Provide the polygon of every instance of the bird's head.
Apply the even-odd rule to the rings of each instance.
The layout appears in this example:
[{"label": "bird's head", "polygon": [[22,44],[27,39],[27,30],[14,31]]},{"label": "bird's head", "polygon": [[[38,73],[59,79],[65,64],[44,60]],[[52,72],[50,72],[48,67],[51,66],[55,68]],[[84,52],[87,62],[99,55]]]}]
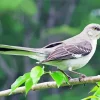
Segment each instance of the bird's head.
[{"label": "bird's head", "polygon": [[86,33],[91,37],[89,38],[95,39],[93,38],[98,39],[100,38],[100,24],[90,24],[88,25],[84,28],[85,33]]}]

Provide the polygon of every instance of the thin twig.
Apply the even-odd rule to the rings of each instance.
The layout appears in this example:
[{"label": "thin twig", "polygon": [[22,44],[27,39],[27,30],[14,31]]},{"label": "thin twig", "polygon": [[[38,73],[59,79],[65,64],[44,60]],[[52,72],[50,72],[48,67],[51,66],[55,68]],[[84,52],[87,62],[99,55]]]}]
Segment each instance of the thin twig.
[{"label": "thin twig", "polygon": [[[79,81],[79,78],[76,78],[70,79],[69,84],[70,82],[70,85],[65,83],[64,83],[60,86],[65,86],[76,85],[90,83],[94,83],[100,81],[100,75],[96,76],[87,77],[80,80],[82,81]],[[47,82],[36,84],[38,85],[33,86],[31,90],[35,91],[36,90],[46,89],[51,88],[57,88],[56,82],[52,81],[51,82]],[[25,91],[25,87],[23,86],[24,87],[20,87],[15,90],[11,95],[20,93],[24,93]],[[0,91],[0,97],[4,96],[8,96],[10,94],[11,90],[12,89],[7,89],[9,90]]]}]

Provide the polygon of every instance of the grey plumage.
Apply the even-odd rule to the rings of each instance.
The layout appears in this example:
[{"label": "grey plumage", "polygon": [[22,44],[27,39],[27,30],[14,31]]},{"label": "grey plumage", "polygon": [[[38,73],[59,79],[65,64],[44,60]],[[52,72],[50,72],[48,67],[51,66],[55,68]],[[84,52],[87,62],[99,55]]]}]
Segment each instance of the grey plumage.
[{"label": "grey plumage", "polygon": [[81,33],[71,38],[67,39],[63,41],[52,43],[42,48],[30,48],[14,46],[4,45],[0,45],[0,54],[16,55],[27,56],[34,59],[38,60],[41,63],[48,65],[50,65],[58,67],[59,69],[66,70],[66,69],[70,70],[74,70],[82,67],[87,64],[92,57],[96,49],[97,41],[100,37],[100,25],[98,24],[88,24]]},{"label": "grey plumage", "polygon": [[85,56],[89,54],[91,52],[92,48],[91,44],[87,41],[83,41],[76,44],[68,45],[67,45],[63,43],[58,46],[54,51],[47,56],[46,60],[42,61],[43,62],[51,61],[56,60],[65,60],[72,59],[76,59],[80,57]]}]

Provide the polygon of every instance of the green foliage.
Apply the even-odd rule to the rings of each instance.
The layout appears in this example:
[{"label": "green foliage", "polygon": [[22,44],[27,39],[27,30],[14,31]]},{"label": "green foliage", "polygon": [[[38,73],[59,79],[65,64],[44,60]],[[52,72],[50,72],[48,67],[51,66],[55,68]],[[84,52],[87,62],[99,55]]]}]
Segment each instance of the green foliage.
[{"label": "green foliage", "polygon": [[9,0],[0,0],[0,9],[1,11],[10,10],[16,9],[21,3],[23,0],[15,0],[17,1]]},{"label": "green foliage", "polygon": [[88,97],[81,100],[99,100],[99,98],[95,96],[90,96]]},{"label": "green foliage", "polygon": [[[45,45],[45,41],[48,42],[55,41],[60,39],[59,36],[66,38],[65,35],[70,35],[72,36],[79,33],[87,24],[92,23],[100,23],[100,15],[97,16],[96,17],[94,13],[92,17],[91,13],[92,11],[100,8],[100,0],[76,0],[70,5],[71,2],[66,2],[69,0],[15,0],[0,0],[0,43],[5,44],[16,45],[20,46],[41,47]],[[87,83],[86,86],[76,86],[71,90],[67,90],[63,91],[65,90],[61,88],[58,90],[64,92],[61,94],[54,96],[56,95],[49,96],[48,90],[44,92],[39,91],[39,95],[44,94],[40,97],[41,99],[45,97],[47,98],[44,100],[61,100],[63,96],[64,98],[62,99],[66,100],[66,98],[69,100],[79,100],[84,97],[86,97],[88,90],[92,86],[91,84],[87,86]],[[8,65],[8,69],[14,69],[14,77],[23,73],[30,69],[30,68],[29,64],[26,69],[25,62],[22,57],[19,57],[5,56],[5,58],[3,57],[5,62],[4,63]],[[80,69],[82,73],[86,74],[87,76],[100,74],[100,46],[98,47],[95,54],[91,61],[88,63],[91,64]],[[8,82],[9,80],[10,75],[7,74],[7,70],[4,66],[5,69],[2,69],[2,67],[0,69],[0,74],[1,84],[3,84],[0,88],[2,88],[6,86],[9,86],[10,82],[15,81],[12,77],[12,81]],[[26,95],[29,90],[30,90],[33,81],[30,77],[23,83],[25,83],[26,91]],[[72,10],[75,7],[74,13],[70,16],[69,9],[70,8],[66,9],[66,7],[73,7]],[[53,25],[51,25],[49,29],[48,30],[49,19],[51,23],[52,24],[53,22]],[[70,20],[69,24],[67,26],[66,24],[66,20]],[[48,35],[57,36],[55,39],[53,36],[53,38]],[[31,64],[35,63],[34,59],[33,61],[32,59]],[[98,86],[97,88],[93,90],[95,93]],[[11,100],[12,98],[9,99],[7,96],[7,100]],[[22,100],[20,96],[19,94],[19,99]],[[62,16],[66,17],[64,20]],[[98,41],[98,46],[100,43],[100,41]],[[15,60],[15,64],[14,65],[13,60]],[[21,68],[17,66],[19,66],[24,66]],[[82,90],[80,96],[80,89]],[[3,66],[2,65],[0,61],[0,66]],[[48,78],[46,75],[45,80]],[[31,37],[30,41],[29,39],[30,35]],[[48,37],[50,38],[48,40],[47,36]],[[69,14],[68,15],[68,16],[65,15]],[[30,85],[27,84],[31,83],[30,84]],[[76,89],[75,91],[73,90]],[[60,96],[60,95],[61,95],[61,99]]]},{"label": "green foliage", "polygon": [[24,83],[30,76],[30,73],[28,73],[24,74],[23,76],[21,76],[18,78],[16,80],[11,86],[12,93],[17,87],[18,87]]},{"label": "green foliage", "polygon": [[93,92],[94,94],[83,99],[81,100],[91,100],[89,99],[94,100],[99,100],[100,98],[100,82],[95,83],[98,85],[96,87],[95,85],[89,93]]},{"label": "green foliage", "polygon": [[30,75],[32,79],[34,85],[35,84],[40,80],[40,78],[44,73],[44,68],[39,67],[41,66],[37,66],[33,68],[32,69]]},{"label": "green foliage", "polygon": [[[63,26],[60,26],[48,29],[44,32],[44,35],[52,34],[54,35],[55,34],[61,34],[61,33],[65,34],[74,35],[80,32],[81,31],[77,28],[75,28],[65,25],[61,25]],[[49,34],[47,34],[47,33],[48,33]]]},{"label": "green foliage", "polygon": [[31,77],[28,78],[30,79],[27,79],[25,83],[25,87],[26,91],[25,90],[26,93],[26,95],[31,88],[33,84],[33,82]]},{"label": "green foliage", "polygon": [[35,2],[31,0],[23,0],[23,1],[20,6],[20,9],[25,13],[31,15],[35,14],[37,12],[37,8]]},{"label": "green foliage", "polygon": [[15,0],[17,1],[11,0],[0,0],[0,10],[1,12],[10,11],[16,11],[14,10],[20,11],[20,10],[25,13],[28,14],[32,15],[33,14],[37,12],[37,8],[34,1],[30,0]]},{"label": "green foliage", "polygon": [[[92,10],[100,8],[99,7],[100,1],[98,0],[93,1],[95,0],[80,0],[75,10],[74,11],[71,22],[71,25],[77,27],[75,26],[80,26],[81,29],[86,25],[89,23],[96,23],[95,19],[94,21],[91,20],[90,15],[92,11]],[[97,23],[99,23],[98,21]]]},{"label": "green foliage", "polygon": [[96,86],[89,92],[91,93],[92,92],[96,92],[98,88],[98,86]]},{"label": "green foliage", "polygon": [[33,84],[34,85],[38,82],[40,78],[44,73],[44,68],[39,67],[41,66],[35,66],[37,67],[32,68],[31,72],[27,73],[22,76],[21,76],[18,78],[16,80],[11,86],[12,93],[16,88],[18,88],[20,86],[24,83],[25,83],[26,93],[26,95],[31,88]]},{"label": "green foliage", "polygon": [[69,85],[68,81],[68,77],[66,76],[64,76],[66,75],[61,73],[63,72],[58,71],[54,72],[50,72],[51,77],[54,79],[54,82],[55,80],[58,87],[58,89],[63,82],[67,82]]},{"label": "green foliage", "polygon": [[64,73],[63,75],[63,73],[58,71],[54,72],[44,72],[44,67],[42,68],[39,66],[34,66],[36,67],[32,68],[31,72],[27,73],[22,76],[21,76],[18,78],[16,80],[11,86],[11,91],[12,89],[11,93],[14,92],[15,88],[16,89],[24,83],[25,83],[25,87],[26,91],[25,90],[26,94],[27,94],[32,87],[32,86],[37,84],[41,77],[43,75],[47,73],[49,73],[51,76],[56,82],[58,87],[60,87],[60,86],[63,82],[67,82],[69,85],[68,80],[67,75],[66,77]]}]

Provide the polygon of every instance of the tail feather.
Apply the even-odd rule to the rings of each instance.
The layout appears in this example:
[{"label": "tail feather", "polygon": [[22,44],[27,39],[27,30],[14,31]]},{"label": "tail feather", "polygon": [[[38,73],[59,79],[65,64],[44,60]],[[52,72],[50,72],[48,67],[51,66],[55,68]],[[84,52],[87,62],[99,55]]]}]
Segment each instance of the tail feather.
[{"label": "tail feather", "polygon": [[13,46],[0,44],[0,54],[13,55],[27,56],[34,59],[41,61],[45,59],[45,55],[42,51],[41,49],[28,48],[26,47]]},{"label": "tail feather", "polygon": [[2,54],[15,55],[21,55],[25,56],[30,55],[34,53],[33,51],[35,51],[31,48],[28,48],[15,46],[5,45],[0,44],[0,53]]}]

